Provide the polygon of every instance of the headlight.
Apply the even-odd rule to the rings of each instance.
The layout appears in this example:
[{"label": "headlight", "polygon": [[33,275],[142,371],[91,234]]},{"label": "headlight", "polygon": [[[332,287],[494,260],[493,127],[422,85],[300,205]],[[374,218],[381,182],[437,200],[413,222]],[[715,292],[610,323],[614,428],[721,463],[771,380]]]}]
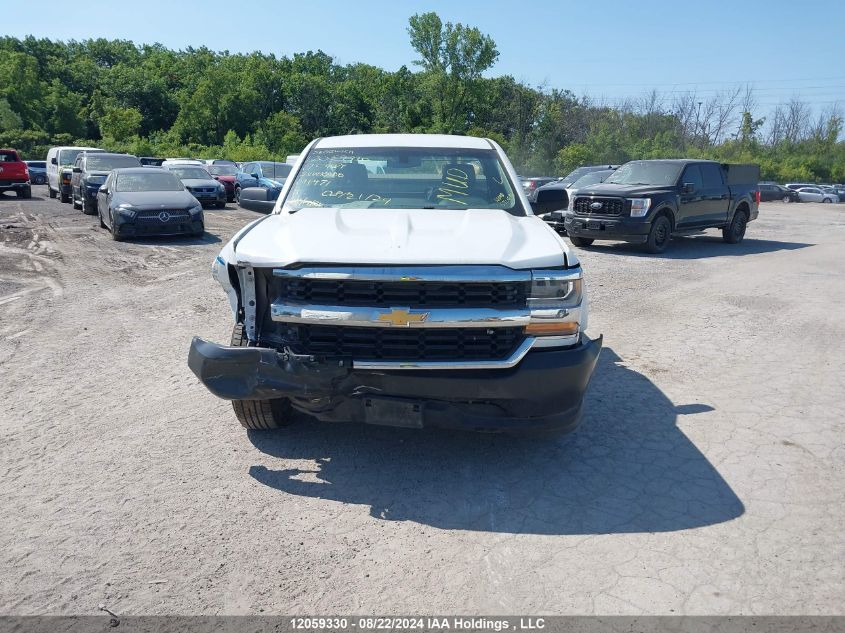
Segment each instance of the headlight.
[{"label": "headlight", "polygon": [[137,213],[135,209],[128,204],[122,204],[117,207],[116,211],[123,215],[133,218],[135,217]]},{"label": "headlight", "polygon": [[651,202],[651,198],[633,198],[628,199],[631,204],[631,217],[644,217],[647,213],[650,207]]},{"label": "headlight", "polygon": [[193,215],[195,214],[202,213],[203,209],[201,204],[198,203],[189,209],[189,213]]},{"label": "headlight", "polygon": [[555,278],[551,276],[535,275],[532,283],[528,301],[529,308],[534,309],[556,308],[565,309],[577,307],[581,303],[582,287],[582,280],[569,278]]},{"label": "headlight", "polygon": [[221,192],[225,192],[225,187],[222,183],[218,183],[218,191]]}]

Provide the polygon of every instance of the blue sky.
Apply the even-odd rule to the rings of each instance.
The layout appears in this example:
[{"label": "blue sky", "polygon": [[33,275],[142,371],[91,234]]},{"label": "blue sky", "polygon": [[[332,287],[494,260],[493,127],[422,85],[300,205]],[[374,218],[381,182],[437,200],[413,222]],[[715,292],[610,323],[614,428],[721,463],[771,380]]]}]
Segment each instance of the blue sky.
[{"label": "blue sky", "polygon": [[85,0],[81,3],[52,0],[39,0],[37,4],[5,1],[0,33],[19,37],[30,34],[64,40],[97,37],[130,39],[138,43],[159,42],[173,49],[205,45],[213,49],[246,52],[255,50],[282,55],[321,49],[343,63],[364,62],[392,70],[415,59],[406,31],[408,17],[416,12],[435,11],[445,20],[477,26],[496,40],[501,56],[489,75],[509,74],[531,85],[567,89],[613,102],[625,97],[639,97],[656,87],[669,99],[680,91],[695,89],[702,98],[747,82],[754,86],[761,115],[776,104],[797,96],[821,109],[845,100],[845,8],[843,0],[701,0],[697,1],[607,0],[598,2],[473,0],[428,2],[367,0],[287,0]]}]

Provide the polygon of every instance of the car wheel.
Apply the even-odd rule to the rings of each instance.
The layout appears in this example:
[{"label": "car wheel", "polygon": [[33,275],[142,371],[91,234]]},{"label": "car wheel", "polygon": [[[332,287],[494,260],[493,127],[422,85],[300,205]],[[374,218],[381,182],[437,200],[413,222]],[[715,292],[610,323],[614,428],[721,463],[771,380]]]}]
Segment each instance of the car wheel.
[{"label": "car wheel", "polygon": [[821,201],[824,203],[832,203],[832,200],[829,198],[825,198]]},{"label": "car wheel", "polygon": [[785,195],[782,199],[783,202],[785,203],[789,203],[791,202],[791,198],[787,195]]},{"label": "car wheel", "polygon": [[104,229],[108,228],[106,224],[104,223],[101,212],[100,213],[99,205],[97,205],[97,214],[99,222],[100,228]]},{"label": "car wheel", "polygon": [[83,214],[88,215],[93,215],[97,213],[96,208],[92,208],[91,205],[84,196],[81,199],[81,206]]},{"label": "car wheel", "polygon": [[110,231],[112,240],[117,242],[122,241],[123,238],[119,235],[116,225],[112,215],[111,227]]},{"label": "car wheel", "polygon": [[671,222],[669,218],[663,214],[654,219],[653,223],[645,244],[646,251],[653,254],[658,254],[664,252],[668,246],[671,238]]},{"label": "car wheel", "polygon": [[56,198],[56,192],[48,185],[48,192],[49,198],[54,199]]},{"label": "car wheel", "polygon": [[239,206],[240,204],[240,187],[235,187],[234,194],[234,200]]},{"label": "car wheel", "polygon": [[569,236],[570,241],[574,246],[583,247],[589,246],[593,244],[594,239],[590,238],[585,238],[573,236]]},{"label": "car wheel", "polygon": [[747,213],[744,210],[740,210],[735,212],[734,216],[730,224],[723,228],[723,240],[728,243],[733,244],[740,243],[743,239],[746,231],[748,219]]},{"label": "car wheel", "polygon": [[[233,400],[232,404],[235,415],[244,428],[252,430],[268,430],[275,429],[290,425],[293,421],[292,410],[289,399],[285,398],[275,398],[277,399],[254,400]],[[249,344],[242,324],[236,324],[233,330],[231,342],[232,347],[245,347]]]},{"label": "car wheel", "polygon": [[83,214],[84,212],[84,207],[82,202],[77,202],[77,199],[73,192],[71,194],[71,200],[72,206],[74,209],[78,209],[83,210]]},{"label": "car wheel", "polygon": [[61,194],[60,192],[60,201],[63,203],[67,203],[71,201],[71,196],[62,192]]}]

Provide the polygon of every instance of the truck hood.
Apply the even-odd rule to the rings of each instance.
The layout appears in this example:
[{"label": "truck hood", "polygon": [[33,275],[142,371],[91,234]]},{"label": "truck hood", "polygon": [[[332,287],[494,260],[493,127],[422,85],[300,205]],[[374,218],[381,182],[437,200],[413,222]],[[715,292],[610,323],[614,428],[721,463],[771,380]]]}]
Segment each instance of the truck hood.
[{"label": "truck hood", "polygon": [[518,217],[501,210],[481,209],[451,210],[336,208],[302,209],[295,213],[274,214],[252,225],[234,238],[224,251],[233,248],[235,261],[262,267],[284,267],[295,263],[381,265],[502,265],[516,269],[568,266],[576,265],[579,261],[567,248],[562,239],[541,219],[534,216]]},{"label": "truck hood", "polygon": [[580,195],[608,196],[619,197],[633,197],[646,194],[652,195],[658,193],[674,191],[674,187],[659,185],[630,185],[606,183],[598,183],[593,185],[589,185],[578,189],[576,193]]}]

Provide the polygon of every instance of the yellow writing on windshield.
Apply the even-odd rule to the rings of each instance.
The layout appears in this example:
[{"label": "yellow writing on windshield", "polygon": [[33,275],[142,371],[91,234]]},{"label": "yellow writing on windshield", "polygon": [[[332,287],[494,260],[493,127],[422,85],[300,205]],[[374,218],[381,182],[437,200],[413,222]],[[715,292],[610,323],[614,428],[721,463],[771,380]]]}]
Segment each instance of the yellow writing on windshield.
[{"label": "yellow writing on windshield", "polygon": [[445,169],[443,181],[437,191],[437,198],[440,200],[451,202],[465,206],[469,204],[455,196],[468,196],[469,180],[469,176],[464,170],[454,167]]}]

